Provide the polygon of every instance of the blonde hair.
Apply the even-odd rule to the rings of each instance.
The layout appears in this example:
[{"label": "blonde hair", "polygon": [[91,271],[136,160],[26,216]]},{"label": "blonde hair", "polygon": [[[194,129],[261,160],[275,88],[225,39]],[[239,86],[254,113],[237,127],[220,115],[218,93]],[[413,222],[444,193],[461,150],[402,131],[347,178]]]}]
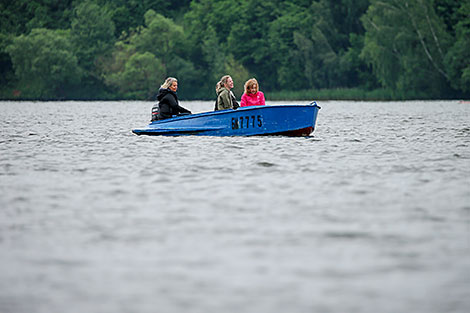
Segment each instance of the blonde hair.
[{"label": "blonde hair", "polygon": [[260,91],[259,90],[259,86],[258,81],[254,78],[252,78],[250,79],[245,82],[244,89],[245,93],[248,94],[248,88],[255,84],[256,84],[256,92]]},{"label": "blonde hair", "polygon": [[174,82],[177,82],[177,79],[173,77],[168,77],[165,81],[161,86],[160,88],[168,89]]},{"label": "blonde hair", "polygon": [[231,77],[230,75],[225,75],[225,77],[224,75],[216,85],[216,93],[218,93],[223,86],[224,88],[224,86],[227,82],[228,78],[232,78]]}]

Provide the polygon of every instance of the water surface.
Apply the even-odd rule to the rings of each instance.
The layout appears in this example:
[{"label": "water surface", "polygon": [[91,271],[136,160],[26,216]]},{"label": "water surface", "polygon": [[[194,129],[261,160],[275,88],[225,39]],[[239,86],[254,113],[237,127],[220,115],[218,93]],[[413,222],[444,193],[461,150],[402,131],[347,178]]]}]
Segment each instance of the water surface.
[{"label": "water surface", "polygon": [[[0,312],[22,313],[77,312],[251,312],[256,313],[291,312],[469,312],[470,305],[470,105],[456,101],[408,102],[331,102],[322,102],[314,135],[303,138],[273,137],[153,137],[132,135],[130,129],[147,125],[152,102],[0,102]],[[193,112],[210,111],[213,102],[183,102]]]}]

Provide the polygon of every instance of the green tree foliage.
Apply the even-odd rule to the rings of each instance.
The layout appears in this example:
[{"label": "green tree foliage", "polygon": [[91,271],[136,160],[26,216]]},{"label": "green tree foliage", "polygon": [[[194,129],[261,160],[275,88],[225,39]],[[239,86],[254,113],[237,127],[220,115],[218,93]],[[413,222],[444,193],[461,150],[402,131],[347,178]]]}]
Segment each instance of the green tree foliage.
[{"label": "green tree foliage", "polygon": [[[281,47],[271,47],[269,40],[269,29],[270,25],[280,14],[278,5],[282,1],[268,1],[261,3],[243,1],[233,9],[226,12],[236,12],[232,18],[233,24],[230,31],[224,34],[228,35],[222,42],[222,46],[227,46],[227,50],[234,55],[235,59],[239,61],[251,74],[257,78],[260,83],[262,88],[266,89],[275,88],[278,81],[277,76],[278,74],[277,63],[275,63],[276,55],[281,53],[277,50]],[[237,82],[242,84],[245,82]]]},{"label": "green tree foliage", "polygon": [[[181,99],[215,98],[214,87],[222,75],[229,74],[234,78],[236,96],[240,97],[245,80],[251,77],[257,78],[263,91],[295,92],[300,90],[341,89],[348,88],[357,90],[356,94],[372,95],[377,88],[387,88],[383,94],[397,98],[434,97],[464,97],[470,95],[470,38],[470,0],[267,0],[260,2],[245,0],[185,0],[174,2],[159,0],[18,0],[14,1],[0,0],[0,97],[10,97],[14,89],[21,90],[24,97],[121,98],[151,99],[166,76],[173,76],[179,79],[179,95]],[[39,45],[32,48],[38,42],[51,49],[49,53]],[[61,63],[70,75],[58,68]],[[35,68],[27,69],[34,59]],[[48,54],[58,53],[56,59]]]},{"label": "green tree foliage", "polygon": [[456,39],[455,43],[450,49],[446,57],[446,63],[448,67],[451,79],[452,86],[456,89],[462,90],[466,92],[470,92],[470,1],[466,0],[462,5],[458,11],[459,18],[456,18],[459,22],[455,24]]},{"label": "green tree foliage", "polygon": [[67,97],[71,92],[71,90],[80,80],[82,72],[78,65],[77,58],[73,53],[72,45],[70,39],[69,31],[41,29],[33,29],[29,35],[21,35],[13,39],[12,43],[6,48],[6,52],[10,55],[16,75],[19,80],[19,87],[24,96],[28,97],[35,96],[42,98]]},{"label": "green tree foliage", "polygon": [[446,88],[449,77],[444,63],[445,53],[450,46],[451,38],[445,30],[445,26],[432,9],[430,1],[424,0],[401,1],[393,0],[373,0],[371,5],[363,19],[367,32],[362,57],[373,66],[376,76],[385,87],[396,90],[398,94],[405,95],[410,91],[417,93],[423,93],[438,96],[439,91]]},{"label": "green tree foliage", "polygon": [[7,0],[0,0],[0,86],[14,88],[18,81],[14,72],[10,56],[5,49],[11,42],[12,38],[22,34],[29,34],[33,28],[62,29],[67,29],[69,25],[71,12],[71,6],[72,0],[56,1],[58,0],[17,0],[13,1]]},{"label": "green tree foliage", "polygon": [[461,18],[458,13],[458,11],[462,3],[468,0],[433,0],[432,5],[437,15],[439,16],[446,26],[446,29],[451,35],[455,35],[455,27]]},{"label": "green tree foliage", "polygon": [[161,15],[150,9],[145,15],[145,26],[140,29],[138,33],[131,37],[130,42],[136,47],[137,51],[148,51],[158,56],[166,67],[176,55],[181,55],[182,53],[184,33],[182,27],[175,24],[172,20]]},{"label": "green tree foliage", "polygon": [[167,1],[169,0],[98,0],[100,5],[108,7],[111,13],[112,19],[116,27],[116,34],[118,37],[143,25],[145,21],[145,14],[148,10],[152,10],[156,12],[164,12],[164,15],[170,18],[175,19],[179,18],[183,10],[187,9],[191,0]]},{"label": "green tree foliage", "polygon": [[106,86],[113,88],[115,92],[120,92],[124,93],[127,92],[127,86],[128,82],[124,80],[125,76],[121,74],[125,71],[127,62],[136,52],[135,48],[127,43],[122,41],[116,43],[111,56],[107,58],[103,62],[99,64],[102,75],[103,80]]},{"label": "green tree foliage", "polygon": [[114,30],[114,25],[111,19],[111,14],[109,10],[106,6],[100,6],[96,0],[87,0],[83,2],[78,2],[74,8],[70,26],[73,48],[78,58],[79,65],[84,71],[85,78],[79,92],[82,98],[97,98],[106,97],[106,87],[103,82],[100,64],[110,55],[115,41]]},{"label": "green tree foliage", "polygon": [[[204,64],[204,68],[209,68],[217,72],[224,68],[219,59],[226,58],[231,54],[251,75],[256,76],[266,90],[310,88],[326,88],[352,85],[356,86],[364,81],[355,70],[351,68],[345,55],[350,47],[349,38],[349,31],[357,31],[359,36],[363,35],[363,29],[359,17],[367,8],[368,0],[357,1],[343,0],[336,6],[325,0],[315,1],[297,1],[277,0],[265,1],[261,3],[249,1],[204,1],[192,2],[191,9],[185,16],[185,28],[193,47],[201,47],[195,49],[196,53],[192,55],[195,64]],[[370,73],[369,69],[361,59],[355,58],[361,70]],[[359,54],[361,47],[357,47],[352,53]],[[208,58],[216,61],[206,64]],[[343,12],[348,17],[345,21]]]},{"label": "green tree foliage", "polygon": [[73,0],[13,0],[0,0],[0,18],[1,32],[17,35],[28,33],[34,28],[63,29],[68,28],[70,21]]},{"label": "green tree foliage", "polygon": [[[194,66],[199,78],[196,83],[203,98],[215,98],[215,85],[222,76],[228,74],[233,75],[237,73],[228,73],[232,68],[236,68],[246,72],[245,68],[231,56],[231,52],[227,45],[227,38],[234,22],[239,18],[239,13],[240,1],[218,1],[203,0],[201,1],[191,1],[191,10],[184,15],[184,24],[186,36],[186,44],[191,47],[191,51],[187,56]],[[236,88],[245,82],[239,82],[234,78]],[[213,14],[207,14],[207,12],[213,12]]]},{"label": "green tree foliage", "polygon": [[80,66],[90,73],[94,72],[96,60],[109,52],[114,42],[114,25],[111,19],[110,13],[106,9],[102,8],[93,0],[88,0],[79,4],[74,10],[74,15],[71,24],[71,36],[77,56],[78,56]]},{"label": "green tree foliage", "polygon": [[[183,28],[169,19],[150,9],[145,15],[145,26],[140,27],[135,33],[117,43],[113,55],[104,66],[106,84],[112,87],[116,87],[128,97],[132,95],[138,95],[142,98],[151,99],[166,76],[176,76],[180,81],[182,97],[196,91],[193,84],[197,78],[196,71],[192,63],[184,58],[185,42]],[[153,74],[143,69],[142,65],[148,65]],[[147,77],[152,79],[147,84],[142,80]],[[139,77],[138,71],[142,72]]]},{"label": "green tree foliage", "polygon": [[6,52],[6,48],[12,43],[12,35],[0,33],[0,86],[5,86],[13,84],[15,80],[14,73],[11,61],[10,55]]},{"label": "green tree foliage", "polygon": [[[288,85],[290,81],[300,88],[305,89],[310,87],[321,88],[329,88],[334,87],[337,80],[337,71],[339,68],[339,55],[340,51],[336,50],[332,43],[329,32],[333,25],[330,13],[323,3],[313,3],[304,14],[304,25],[299,25],[291,31],[287,32],[287,39],[288,45],[282,55],[284,58],[284,66],[280,69],[291,75],[296,75],[297,81],[293,79],[289,79],[281,80],[281,86]],[[292,71],[290,66],[291,62],[297,66],[296,71]],[[285,29],[288,26],[282,26],[281,29]],[[293,23],[287,21],[288,25]],[[293,20],[299,20],[298,18]]]},{"label": "green tree foliage", "polygon": [[271,82],[272,86],[288,89],[296,88],[303,89],[309,87],[308,80],[304,78],[309,65],[304,66],[302,58],[306,54],[299,54],[299,50],[305,50],[311,43],[306,37],[301,34],[301,31],[311,27],[310,23],[312,21],[307,8],[288,3],[284,14],[275,18],[270,24],[269,31],[265,40],[269,47],[269,51],[260,51],[265,54],[263,60],[272,60],[272,63],[278,64],[277,70],[273,77],[277,77],[277,81]]},{"label": "green tree foliage", "polygon": [[127,98],[131,98],[150,99],[155,92],[155,90],[160,82],[164,79],[164,71],[162,63],[151,52],[140,53],[138,52],[134,54],[125,62],[123,71],[121,71],[111,74],[108,78],[109,83],[117,87],[122,94]]},{"label": "green tree foliage", "polygon": [[210,76],[212,81],[216,81],[226,73],[225,64],[226,57],[225,52],[222,48],[220,44],[213,26],[208,26],[204,35],[202,38],[202,42],[201,49],[203,57],[203,62],[209,70]]}]

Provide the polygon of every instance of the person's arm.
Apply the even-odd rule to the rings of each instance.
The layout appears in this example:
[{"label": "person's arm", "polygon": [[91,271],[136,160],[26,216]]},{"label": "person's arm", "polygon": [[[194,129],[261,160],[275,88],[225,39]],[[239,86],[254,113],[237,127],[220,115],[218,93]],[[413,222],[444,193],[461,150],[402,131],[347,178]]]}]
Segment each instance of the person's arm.
[{"label": "person's arm", "polygon": [[247,105],[246,100],[246,94],[244,93],[241,98],[240,106],[243,107]]},{"label": "person's arm", "polygon": [[232,103],[232,109],[236,110],[237,109],[241,106],[239,104],[236,100],[235,96],[231,90],[230,92],[230,96]]},{"label": "person's arm", "polygon": [[190,111],[183,107],[178,104],[178,102],[176,102],[176,111],[179,113],[187,113],[191,114],[191,111]]},{"label": "person's arm", "polygon": [[183,107],[179,106],[179,112],[181,113],[185,113],[192,114],[191,111]]},{"label": "person's arm", "polygon": [[187,113],[191,114],[192,113],[188,110],[184,108],[179,105],[177,100],[174,97],[170,96],[169,99],[170,106],[172,107],[173,112],[177,112],[177,114],[182,113]]},{"label": "person's arm", "polygon": [[265,105],[265,98],[263,92],[260,92],[260,105]]}]

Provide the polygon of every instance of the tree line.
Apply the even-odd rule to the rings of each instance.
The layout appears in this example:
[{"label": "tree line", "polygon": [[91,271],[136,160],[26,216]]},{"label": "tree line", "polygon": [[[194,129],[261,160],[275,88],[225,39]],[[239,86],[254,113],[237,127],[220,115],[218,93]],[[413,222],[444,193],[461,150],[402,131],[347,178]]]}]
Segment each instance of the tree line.
[{"label": "tree line", "polygon": [[173,2],[158,0],[15,0],[0,0],[0,97],[4,99],[151,99],[166,76],[176,76],[180,83],[179,95],[183,99],[211,99],[215,97],[214,86],[222,75],[230,74],[235,82],[235,93],[240,98],[244,82],[251,77],[257,78],[263,91],[269,93],[286,91],[295,96],[297,91],[316,90],[385,90],[393,99],[438,98],[461,98],[470,96],[470,0],[267,0],[261,1],[235,0],[182,0]]}]

